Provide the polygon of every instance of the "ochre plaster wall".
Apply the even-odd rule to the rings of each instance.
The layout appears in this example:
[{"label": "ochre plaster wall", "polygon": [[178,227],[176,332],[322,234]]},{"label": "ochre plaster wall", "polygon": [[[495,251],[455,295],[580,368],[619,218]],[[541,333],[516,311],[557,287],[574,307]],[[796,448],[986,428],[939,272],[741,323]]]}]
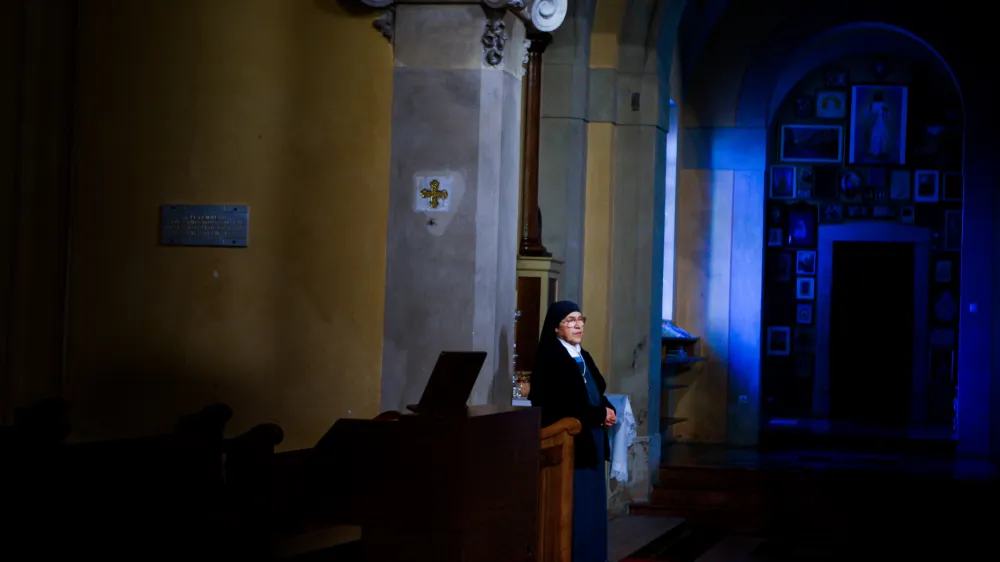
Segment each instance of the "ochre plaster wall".
[{"label": "ochre plaster wall", "polygon": [[[379,404],[391,115],[392,55],[390,44],[371,27],[372,14],[348,14],[339,2],[306,0],[84,0],[80,21],[78,121],[70,269],[66,395],[74,407],[75,438],[92,439],[166,431],[179,415],[218,400],[235,409],[232,434],[268,420],[285,428],[285,449],[312,446],[337,418],[375,416]],[[158,206],[165,203],[250,205],[250,247],[243,249],[158,247]]]},{"label": "ochre plaster wall", "polygon": [[587,347],[595,362],[606,378],[611,378],[609,339],[611,272],[613,218],[611,213],[614,190],[612,161],[613,155],[614,123],[588,123],[587,128],[588,142],[584,234],[584,257],[583,300],[580,304],[589,318],[586,330]]},{"label": "ochre plaster wall", "polygon": [[[715,167],[712,154],[704,154],[705,147],[687,143],[685,129],[704,128],[708,129],[731,128],[736,125],[736,105],[742,81],[754,50],[749,48],[739,52],[739,56],[719,56],[713,51],[707,52],[713,66],[703,63],[712,70],[696,72],[684,85],[685,103],[681,104],[676,211],[675,282],[674,319],[678,325],[701,338],[702,353],[710,359],[697,367],[683,381],[688,387],[676,392],[674,415],[688,420],[671,429],[672,438],[677,441],[719,443],[727,441],[729,365],[729,285],[731,250],[734,170]],[[740,38],[750,43],[754,37]]]},{"label": "ochre plaster wall", "polygon": [[[16,184],[16,164],[18,125],[18,108],[19,102],[16,87],[0,88],[0,263],[9,264],[13,260],[14,238],[14,211]],[[17,76],[19,72],[21,5],[24,0],[17,0],[0,3],[0,73],[6,76]],[[0,346],[0,422],[9,423],[10,395],[7,346]],[[0,276],[0,338],[5,342],[9,336],[11,276],[5,274]]]}]

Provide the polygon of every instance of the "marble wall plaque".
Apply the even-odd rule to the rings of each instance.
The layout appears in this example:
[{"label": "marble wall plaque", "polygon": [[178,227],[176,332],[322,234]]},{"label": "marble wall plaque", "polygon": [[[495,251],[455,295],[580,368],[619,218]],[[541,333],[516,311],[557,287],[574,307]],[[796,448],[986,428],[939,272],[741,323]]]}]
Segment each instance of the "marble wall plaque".
[{"label": "marble wall plaque", "polygon": [[248,247],[249,207],[244,205],[161,205],[161,229],[160,244],[172,246]]}]

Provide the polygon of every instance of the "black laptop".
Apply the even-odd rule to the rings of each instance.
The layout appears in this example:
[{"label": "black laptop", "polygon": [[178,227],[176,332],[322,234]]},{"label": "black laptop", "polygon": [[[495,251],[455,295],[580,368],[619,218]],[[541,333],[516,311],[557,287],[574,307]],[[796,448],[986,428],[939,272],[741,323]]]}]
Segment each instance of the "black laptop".
[{"label": "black laptop", "polygon": [[409,411],[423,415],[448,415],[466,412],[466,405],[487,356],[486,352],[469,352],[443,351],[439,356],[418,405],[407,405]]}]

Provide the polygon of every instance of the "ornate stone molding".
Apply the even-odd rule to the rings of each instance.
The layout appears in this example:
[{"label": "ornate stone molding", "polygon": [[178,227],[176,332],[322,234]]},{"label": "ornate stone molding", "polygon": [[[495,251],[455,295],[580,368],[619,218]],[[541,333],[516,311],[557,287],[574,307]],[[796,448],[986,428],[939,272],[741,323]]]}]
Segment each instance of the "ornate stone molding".
[{"label": "ornate stone molding", "polygon": [[492,9],[487,7],[485,11],[487,16],[482,37],[483,53],[483,63],[487,66],[492,67],[496,67],[502,64],[504,55],[504,51],[508,38],[506,30],[506,26],[503,20],[504,10]]},{"label": "ornate stone molding", "polygon": [[394,38],[395,7],[390,5],[383,9],[379,18],[373,21],[373,27],[378,30],[392,45]]},{"label": "ornate stone molding", "polygon": [[534,0],[531,5],[530,19],[532,24],[538,31],[550,33],[556,30],[564,21],[567,13],[568,5],[568,0]]},{"label": "ornate stone molding", "polygon": [[529,29],[534,31],[550,33],[556,30],[563,22],[566,16],[569,0],[359,0],[365,5],[375,8],[385,9],[393,5],[404,4],[411,4],[415,5],[424,4],[480,4],[488,8],[508,10],[522,20]]}]

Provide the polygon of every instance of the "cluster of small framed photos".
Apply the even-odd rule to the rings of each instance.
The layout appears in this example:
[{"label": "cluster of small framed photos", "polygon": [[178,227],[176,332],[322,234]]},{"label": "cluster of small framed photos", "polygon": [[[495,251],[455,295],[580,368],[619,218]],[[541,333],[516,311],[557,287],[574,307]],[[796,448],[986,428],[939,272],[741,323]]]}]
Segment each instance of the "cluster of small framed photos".
[{"label": "cluster of small framed photos", "polygon": [[789,205],[781,204],[769,205],[767,237],[768,255],[771,262],[767,276],[769,283],[785,285],[793,281],[795,305],[795,326],[771,326],[767,329],[766,352],[768,356],[787,356],[795,354],[795,376],[806,378],[812,376],[815,345],[814,320],[814,303],[816,296],[816,278],[818,271],[817,246],[817,206],[804,202]]},{"label": "cluster of small framed photos", "polygon": [[773,356],[790,356],[794,351],[796,355],[795,376],[808,377],[812,375],[815,334],[813,328],[816,292],[817,254],[815,250],[798,250],[794,252],[783,251],[775,255],[775,274],[773,280],[780,283],[789,281],[794,277],[795,304],[795,326],[770,326],[767,330],[766,354]]},{"label": "cluster of small framed photos", "polygon": [[[810,95],[796,97],[791,102],[795,122],[780,125],[777,137],[777,163],[771,166],[768,179],[768,197],[776,201],[811,201],[817,204],[821,224],[860,220],[896,220],[912,225],[918,213],[929,212],[936,220],[941,211],[923,209],[923,205],[942,202],[961,203],[964,189],[963,175],[959,172],[925,167],[928,163],[943,162],[927,156],[944,150],[939,145],[946,142],[945,125],[918,126],[908,147],[909,85],[885,83],[851,84],[849,72],[843,69],[825,69],[823,87]],[[889,73],[889,66],[883,61],[875,61],[868,73],[882,81]],[[907,167],[908,152],[918,160],[917,170]]]},{"label": "cluster of small framed photos", "polygon": [[930,353],[930,375],[932,379],[954,382],[956,373],[956,354],[958,323],[959,318],[958,299],[959,290],[958,266],[960,262],[954,254],[943,253],[939,252],[932,261],[930,305],[930,331],[929,335]]},{"label": "cluster of small framed photos", "polygon": [[774,202],[810,201],[818,204],[820,223],[836,223],[855,220],[884,219],[897,219],[904,224],[914,224],[917,210],[914,204],[948,202],[961,204],[964,186],[962,174],[955,172],[942,172],[935,170],[918,170],[846,167],[824,167],[796,166],[779,164],[771,166],[768,198]]},{"label": "cluster of small framed photos", "polygon": [[[867,73],[868,83],[852,83],[849,70],[833,68],[821,70],[822,76],[804,80],[776,115],[780,124],[775,127],[767,180],[767,254],[769,266],[765,278],[766,356],[793,357],[795,377],[811,377],[814,369],[816,280],[818,273],[817,245],[819,225],[857,221],[892,221],[932,228],[941,234],[932,248],[946,257],[941,263],[954,263],[953,253],[961,250],[963,175],[955,169],[961,164],[941,155],[951,152],[945,125],[908,124],[910,85],[885,81],[891,74],[887,63],[874,58]],[[954,370],[954,347],[937,345],[931,358],[931,370],[941,376]],[[779,358],[775,365],[792,363]],[[943,272],[935,278],[944,285]]]}]

